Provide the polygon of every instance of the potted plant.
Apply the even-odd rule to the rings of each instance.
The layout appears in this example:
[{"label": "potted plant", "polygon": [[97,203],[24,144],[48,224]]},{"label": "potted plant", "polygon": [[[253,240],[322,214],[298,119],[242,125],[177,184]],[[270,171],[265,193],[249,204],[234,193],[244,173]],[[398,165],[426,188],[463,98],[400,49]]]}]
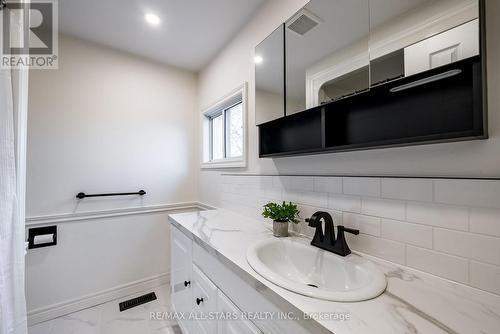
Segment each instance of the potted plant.
[{"label": "potted plant", "polygon": [[270,202],[264,206],[264,209],[262,213],[263,217],[273,219],[273,235],[276,237],[284,237],[288,236],[288,227],[289,223],[297,224],[300,222],[299,211],[296,205],[290,202],[289,203],[283,202],[283,204],[278,204]]}]

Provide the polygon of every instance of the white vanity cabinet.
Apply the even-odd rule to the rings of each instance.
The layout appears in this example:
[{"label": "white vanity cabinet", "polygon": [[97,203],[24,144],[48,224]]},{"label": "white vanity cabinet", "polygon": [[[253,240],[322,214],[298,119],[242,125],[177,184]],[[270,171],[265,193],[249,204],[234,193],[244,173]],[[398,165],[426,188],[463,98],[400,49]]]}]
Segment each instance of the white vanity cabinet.
[{"label": "white vanity cabinet", "polygon": [[217,287],[211,282],[209,278],[205,276],[197,266],[193,264],[192,267],[192,291],[191,300],[192,310],[198,315],[196,320],[197,324],[197,328],[196,333],[215,334],[217,333],[217,323],[215,320],[207,319],[197,319],[203,316],[208,316],[215,313],[217,310],[217,300],[218,294]]},{"label": "white vanity cabinet", "polygon": [[[177,319],[184,334],[258,334],[263,333],[251,322],[241,318],[242,311],[224,294],[202,270],[193,259],[193,241],[175,227],[171,225],[171,298],[174,311],[183,315],[185,319]],[[227,314],[238,315],[236,319],[228,318]],[[220,317],[223,312],[226,316]]]},{"label": "white vanity cabinet", "polygon": [[[241,320],[238,321],[234,320],[219,320],[218,325],[218,329],[217,334],[258,334],[262,333],[253,323],[247,320]],[[219,289],[218,293],[217,306],[217,311],[221,314],[228,314],[239,315],[241,318],[241,312]]]},{"label": "white vanity cabinet", "polygon": [[[191,277],[192,271],[192,241],[180,231],[175,228],[171,228],[171,274],[170,283],[171,299],[174,311],[180,314],[188,314],[192,309],[191,297],[192,281]],[[189,333],[190,329],[191,321],[179,319],[178,321],[181,328],[184,333]]]}]

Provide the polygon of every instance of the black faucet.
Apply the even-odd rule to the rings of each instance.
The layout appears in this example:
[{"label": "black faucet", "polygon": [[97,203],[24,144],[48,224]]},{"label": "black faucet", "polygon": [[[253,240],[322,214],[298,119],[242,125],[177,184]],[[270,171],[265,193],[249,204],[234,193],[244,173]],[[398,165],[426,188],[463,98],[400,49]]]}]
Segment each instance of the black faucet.
[{"label": "black faucet", "polygon": [[[311,245],[315,246],[328,251],[332,252],[341,256],[348,256],[351,252],[348,246],[345,237],[345,232],[357,235],[359,234],[359,230],[347,228],[341,225],[337,225],[337,238],[335,239],[334,223],[330,213],[320,211],[315,213],[309,218],[305,220],[309,225],[309,226],[317,229],[311,242]],[[321,222],[322,218],[325,224],[325,231],[323,232],[322,224]]]}]

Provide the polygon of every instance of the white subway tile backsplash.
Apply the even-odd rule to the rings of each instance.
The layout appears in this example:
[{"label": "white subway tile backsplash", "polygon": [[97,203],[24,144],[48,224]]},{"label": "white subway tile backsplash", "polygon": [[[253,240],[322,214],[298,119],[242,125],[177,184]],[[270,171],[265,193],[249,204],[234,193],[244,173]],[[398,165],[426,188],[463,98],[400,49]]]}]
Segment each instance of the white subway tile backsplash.
[{"label": "white subway tile backsplash", "polygon": [[500,209],[500,181],[494,180],[435,180],[435,202],[461,205],[465,205],[479,207],[496,208]]},{"label": "white subway tile backsplash", "polygon": [[374,178],[352,177],[343,177],[343,193],[347,195],[357,195],[364,196],[379,197],[381,192],[380,178]]},{"label": "white subway tile backsplash", "polygon": [[251,177],[251,182],[259,189],[271,189],[273,186],[273,181],[272,176],[264,176],[260,177]]},{"label": "white subway tile backsplash", "polygon": [[265,188],[267,189],[263,189],[263,193],[261,195],[264,201],[271,201],[278,202],[283,200],[283,197],[282,190],[278,188]]},{"label": "white subway tile backsplash", "polygon": [[328,194],[328,207],[332,209],[349,212],[360,213],[361,211],[361,198],[358,196],[348,196],[344,195]]},{"label": "white subway tile backsplash", "polygon": [[389,240],[361,234],[356,236],[353,236],[347,233],[346,238],[350,247],[351,248],[360,252],[372,255],[390,261],[400,264],[405,264],[405,244]]},{"label": "white subway tile backsplash", "polygon": [[[273,176],[272,179],[272,186],[275,188],[283,189],[284,188],[283,185],[284,181],[282,181],[288,177],[285,176]],[[291,182],[290,180],[289,182]]]},{"label": "white subway tile backsplash", "polygon": [[223,183],[222,186],[222,193],[235,193],[235,191],[236,185],[232,183]]},{"label": "white subway tile backsplash", "polygon": [[291,226],[291,230],[312,237],[315,229],[308,227],[304,220],[317,211],[327,211],[332,215],[335,224],[360,229],[361,235],[345,235],[352,249],[466,284],[500,295],[500,181],[475,180],[347,177],[223,175],[221,189],[222,207],[232,210],[256,219],[263,220],[261,216],[262,206],[268,202],[291,201],[298,204],[301,214],[301,224]]},{"label": "white subway tile backsplash", "polygon": [[406,264],[411,267],[459,282],[464,283],[468,283],[468,264],[467,260],[461,258],[440,253],[431,250],[410,246],[408,244],[406,252]]},{"label": "white subway tile backsplash", "polygon": [[287,176],[274,176],[272,181],[273,187],[276,187],[284,189],[288,191],[313,191],[314,184],[313,177],[309,177]]},{"label": "white subway tile backsplash", "polygon": [[315,177],[314,180],[314,191],[317,192],[323,192],[341,194],[342,192],[342,178],[340,177]]},{"label": "white subway tile backsplash", "polygon": [[244,175],[246,176],[240,175],[223,175],[223,183],[228,184],[251,185],[257,188],[272,187],[272,176],[266,176]]},{"label": "white subway tile backsplash", "polygon": [[417,223],[439,227],[447,228],[466,231],[468,230],[468,221],[469,217],[468,213],[468,209],[463,207],[449,206],[439,204],[435,204],[415,202],[407,202],[407,221]]},{"label": "white subway tile backsplash", "polygon": [[394,199],[398,199],[420,201],[425,201],[432,202],[433,198],[433,184],[432,180],[426,179],[412,179],[390,178],[383,178],[381,181],[381,196],[385,198]]},{"label": "white subway tile backsplash", "polygon": [[296,190],[305,191],[314,191],[314,186],[313,177],[294,177],[293,180],[292,185],[292,189]]},{"label": "white subway tile backsplash", "polygon": [[476,208],[472,208],[470,214],[470,231],[476,233],[494,236],[500,236],[500,210]]},{"label": "white subway tile backsplash", "polygon": [[434,249],[443,252],[463,257],[493,264],[500,265],[500,238],[487,236],[464,232],[441,229],[434,229]]},{"label": "white subway tile backsplash", "polygon": [[381,223],[381,237],[388,239],[397,241],[409,244],[427,248],[432,248],[433,240],[432,228],[430,227],[417,224],[405,223],[405,222],[383,219]]},{"label": "white subway tile backsplash", "polygon": [[313,206],[315,206],[325,208],[328,206],[328,198],[326,193],[312,192],[304,192],[300,194],[298,202],[302,204]]},{"label": "white subway tile backsplash", "polygon": [[297,203],[301,203],[302,193],[303,192],[287,190],[283,190],[283,201]]},{"label": "white subway tile backsplash", "polygon": [[345,212],[343,214],[343,225],[350,228],[359,229],[361,233],[376,236],[380,236],[380,218],[370,216],[366,216],[362,215]]},{"label": "white subway tile backsplash", "polygon": [[370,198],[362,198],[362,202],[361,211],[364,214],[386,218],[401,220],[405,220],[405,202],[403,201],[382,199]]},{"label": "white subway tile backsplash", "polygon": [[330,210],[318,207],[306,205],[299,205],[300,213],[300,217],[304,220],[307,218],[309,218],[315,213],[319,211],[325,211],[331,214],[331,215],[334,220],[334,224],[337,225],[342,224],[342,212],[334,210]]},{"label": "white subway tile backsplash", "polygon": [[500,267],[482,263],[471,261],[470,264],[470,283],[471,285],[480,289],[488,291],[496,294],[500,294]]}]

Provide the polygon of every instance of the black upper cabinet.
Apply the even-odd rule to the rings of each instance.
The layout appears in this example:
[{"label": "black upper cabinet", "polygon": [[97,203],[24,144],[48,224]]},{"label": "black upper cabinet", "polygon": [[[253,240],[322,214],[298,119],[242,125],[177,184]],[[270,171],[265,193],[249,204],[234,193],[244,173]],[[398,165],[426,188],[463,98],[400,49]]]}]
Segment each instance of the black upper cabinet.
[{"label": "black upper cabinet", "polygon": [[[272,122],[259,123],[260,157],[269,157],[367,149],[371,148],[410,145],[487,138],[484,0],[395,1],[391,0],[312,0],[300,11],[284,24],[285,62],[283,107],[285,116],[273,118]],[[256,95],[256,109],[259,105],[259,99]],[[280,104],[279,115],[284,114]]]},{"label": "black upper cabinet", "polygon": [[[324,150],[341,151],[383,146],[409,145],[424,142],[435,142],[460,138],[484,137],[481,104],[481,67],[478,57],[472,57],[444,67],[377,86],[351,100],[347,99],[333,103],[324,106],[326,136]],[[457,74],[435,81],[413,87],[413,82],[451,72]]]}]

